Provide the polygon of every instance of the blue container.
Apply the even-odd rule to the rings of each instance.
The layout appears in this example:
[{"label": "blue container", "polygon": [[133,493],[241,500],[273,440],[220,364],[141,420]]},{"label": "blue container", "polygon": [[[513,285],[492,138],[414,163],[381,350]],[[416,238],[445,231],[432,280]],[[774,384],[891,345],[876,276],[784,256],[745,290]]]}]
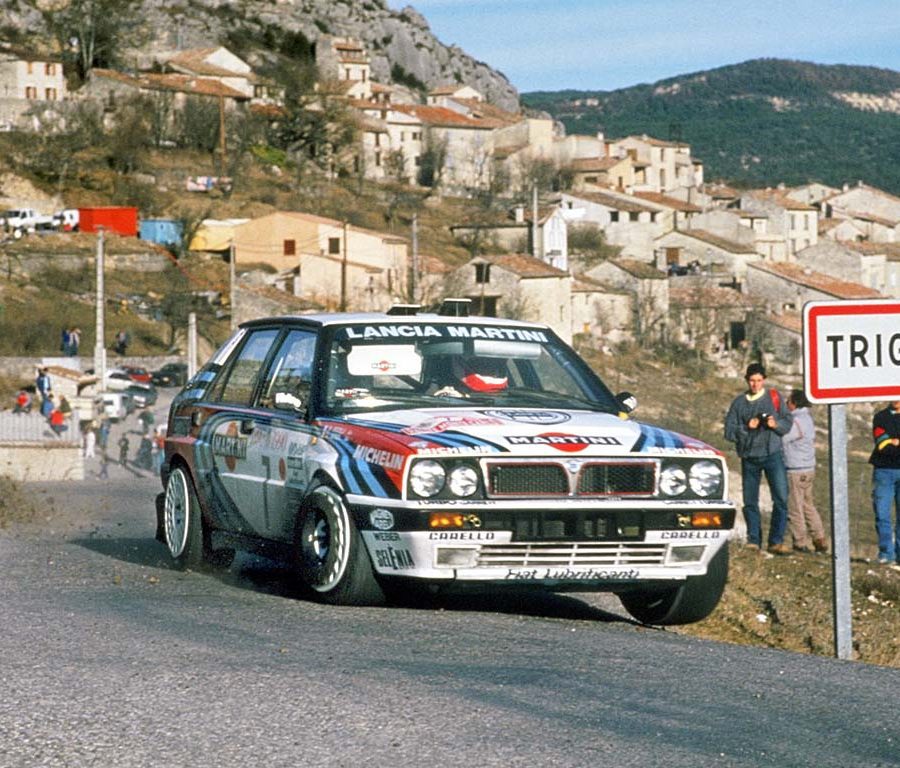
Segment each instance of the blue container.
[{"label": "blue container", "polygon": [[140,239],[147,240],[166,247],[178,246],[182,243],[183,227],[182,222],[166,219],[146,219],[140,221],[139,234]]}]

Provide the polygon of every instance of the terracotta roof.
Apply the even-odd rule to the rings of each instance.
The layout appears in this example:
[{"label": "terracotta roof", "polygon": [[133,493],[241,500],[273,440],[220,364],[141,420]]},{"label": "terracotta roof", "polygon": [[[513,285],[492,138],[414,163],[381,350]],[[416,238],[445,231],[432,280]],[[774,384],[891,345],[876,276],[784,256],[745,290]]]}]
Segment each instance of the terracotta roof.
[{"label": "terracotta roof", "polygon": [[630,295],[630,291],[616,287],[602,281],[587,276],[582,274],[575,275],[571,290],[574,293],[602,293],[624,295]]},{"label": "terracotta roof", "polygon": [[243,72],[232,70],[207,62],[206,58],[217,52],[220,48],[201,48],[181,51],[167,60],[166,65],[183,68],[196,75],[220,77],[242,77],[251,80],[256,79],[252,72]]},{"label": "terracotta roof", "polygon": [[713,183],[705,185],[704,190],[710,196],[717,199],[733,199],[738,197],[739,193],[733,188],[727,185],[718,183]]},{"label": "terracotta roof", "polygon": [[850,220],[851,224],[853,220],[832,218],[818,219],[817,229],[819,234],[824,234],[835,228],[845,222]]},{"label": "terracotta roof", "polygon": [[677,230],[681,234],[693,238],[717,247],[730,253],[747,254],[757,253],[752,245],[741,243],[724,238],[702,229],[691,229],[689,230]]},{"label": "terracotta roof", "polygon": [[846,211],[846,215],[854,219],[858,219],[862,221],[875,223],[890,228],[894,228],[900,221],[900,219],[890,219],[869,213]]},{"label": "terracotta roof", "polygon": [[565,167],[569,170],[576,172],[601,172],[609,170],[628,158],[602,157],[604,158],[581,158],[570,161]]},{"label": "terracotta roof", "polygon": [[837,241],[842,245],[849,249],[862,254],[871,255],[885,255],[890,261],[900,260],[900,243],[882,243],[867,241],[860,242],[856,241]]},{"label": "terracotta roof", "polygon": [[698,213],[702,212],[702,208],[682,200],[654,192],[634,192],[636,197],[683,212]]},{"label": "terracotta roof", "polygon": [[506,125],[512,125],[522,121],[523,119],[522,115],[508,111],[489,103],[472,98],[454,98],[454,102],[466,107],[469,111],[469,116],[481,119],[489,119],[498,121]]},{"label": "terracotta roof", "polygon": [[765,212],[755,211],[750,211],[742,209],[729,209],[738,214],[740,218],[759,219],[769,219],[769,214]]},{"label": "terracotta roof", "polygon": [[771,202],[788,210],[803,211],[815,211],[815,208],[805,203],[793,199],[787,196],[787,190],[754,190],[749,193],[751,197],[761,200]]},{"label": "terracotta roof", "polygon": [[615,259],[610,262],[637,278],[642,279],[656,279],[665,280],[667,276],[653,265],[648,262],[631,259]]},{"label": "terracotta roof", "polygon": [[571,195],[572,198],[581,199],[621,211],[626,212],[642,212],[659,213],[658,209],[647,205],[638,200],[629,200],[615,195],[602,192],[581,192]]},{"label": "terracotta roof", "polygon": [[428,95],[451,95],[459,90],[464,86],[456,85],[447,85],[443,86],[439,86],[430,90]]},{"label": "terracotta roof", "polygon": [[882,294],[861,284],[845,281],[805,268],[801,264],[783,262],[773,263],[748,263],[748,269],[758,269],[783,278],[790,281],[833,296],[838,299],[881,298]]},{"label": "terracotta roof", "polygon": [[670,281],[669,293],[670,305],[685,308],[737,308],[752,309],[754,305],[753,301],[747,296],[734,289],[694,283],[685,284],[681,279],[676,281]]},{"label": "terracotta roof", "polygon": [[764,315],[763,319],[770,323],[797,334],[802,334],[802,317],[800,313],[788,312],[782,313],[769,313]]},{"label": "terracotta roof", "polygon": [[172,91],[204,96],[220,96],[237,100],[247,101],[250,97],[214,79],[202,78],[179,74],[168,74],[144,73],[134,76],[115,71],[95,68],[91,71],[93,76],[117,81],[134,88],[149,90]]},{"label": "terracotta roof", "polygon": [[552,277],[567,277],[568,273],[550,265],[543,261],[532,256],[524,254],[509,253],[505,254],[487,255],[479,258],[516,274],[523,279],[545,278]]},{"label": "terracotta roof", "polygon": [[420,105],[394,104],[392,110],[415,116],[425,125],[454,128],[491,129],[503,126],[499,121],[491,119],[477,119],[463,115],[453,110],[443,107]]}]

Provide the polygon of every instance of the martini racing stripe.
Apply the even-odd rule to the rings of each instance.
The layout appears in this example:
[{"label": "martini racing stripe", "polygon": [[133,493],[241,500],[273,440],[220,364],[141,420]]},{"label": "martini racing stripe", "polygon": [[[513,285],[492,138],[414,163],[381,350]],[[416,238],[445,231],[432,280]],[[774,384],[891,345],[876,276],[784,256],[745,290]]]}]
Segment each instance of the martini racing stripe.
[{"label": "martini racing stripe", "polygon": [[395,434],[403,440],[408,441],[418,439],[425,439],[440,446],[449,447],[470,447],[487,449],[492,452],[506,452],[510,449],[493,442],[452,430],[441,432],[424,432],[411,435],[403,432],[404,426],[396,424],[387,424],[380,422],[353,419],[352,424],[389,433]]},{"label": "martini racing stripe", "polygon": [[674,433],[646,424],[640,424],[641,434],[631,451],[634,452],[646,452],[651,449],[664,448],[682,448],[686,446],[684,440]]},{"label": "martini racing stripe", "polygon": [[344,437],[331,433],[328,439],[333,445],[339,454],[338,465],[339,471],[349,490],[356,494],[386,497],[391,498],[400,498],[400,492],[389,479],[383,468],[373,465],[368,462],[359,460],[354,457],[355,444]]}]

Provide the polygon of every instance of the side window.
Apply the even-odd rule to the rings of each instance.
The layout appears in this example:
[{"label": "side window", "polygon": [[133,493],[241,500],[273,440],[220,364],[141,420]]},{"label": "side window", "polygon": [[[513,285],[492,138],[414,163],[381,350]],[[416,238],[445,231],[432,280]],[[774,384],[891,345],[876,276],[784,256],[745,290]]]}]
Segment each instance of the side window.
[{"label": "side window", "polygon": [[273,360],[263,391],[260,403],[263,407],[271,408],[275,407],[298,410],[302,410],[306,407],[310,395],[315,348],[317,337],[315,333],[304,330],[293,330],[288,333],[279,348]]},{"label": "side window", "polygon": [[263,363],[278,333],[278,329],[267,329],[251,333],[235,359],[223,376],[221,383],[216,381],[211,399],[231,403],[248,405],[254,393],[261,371]]}]

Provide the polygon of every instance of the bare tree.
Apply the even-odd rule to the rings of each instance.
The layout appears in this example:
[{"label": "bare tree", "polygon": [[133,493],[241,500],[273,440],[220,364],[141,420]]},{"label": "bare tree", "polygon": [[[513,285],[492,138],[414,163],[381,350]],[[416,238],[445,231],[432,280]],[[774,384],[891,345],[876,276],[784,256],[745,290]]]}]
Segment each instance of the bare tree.
[{"label": "bare tree", "polygon": [[75,65],[80,79],[84,81],[94,66],[113,67],[119,63],[123,50],[138,43],[143,34],[142,19],[143,0],[65,0],[49,3],[44,0],[21,0],[24,5],[39,14],[46,30],[56,41],[65,61]]},{"label": "bare tree", "polygon": [[422,186],[436,189],[440,188],[447,159],[448,145],[446,137],[439,136],[430,127],[424,131],[424,148],[420,158],[420,164],[417,182]]}]

